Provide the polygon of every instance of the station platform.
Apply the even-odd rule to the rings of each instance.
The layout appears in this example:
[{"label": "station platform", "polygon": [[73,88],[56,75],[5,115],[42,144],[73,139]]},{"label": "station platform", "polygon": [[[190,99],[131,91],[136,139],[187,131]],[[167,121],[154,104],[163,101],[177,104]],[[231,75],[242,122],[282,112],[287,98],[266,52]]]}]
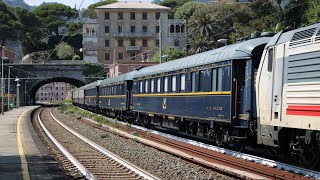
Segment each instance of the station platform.
[{"label": "station platform", "polygon": [[22,107],[5,112],[4,115],[0,115],[0,180],[4,179],[7,180],[11,179],[33,180],[43,179],[47,180],[54,179],[68,179],[68,178],[58,164],[50,154],[50,153],[38,136],[32,125],[31,118],[31,113],[39,106],[28,106],[26,107]]}]

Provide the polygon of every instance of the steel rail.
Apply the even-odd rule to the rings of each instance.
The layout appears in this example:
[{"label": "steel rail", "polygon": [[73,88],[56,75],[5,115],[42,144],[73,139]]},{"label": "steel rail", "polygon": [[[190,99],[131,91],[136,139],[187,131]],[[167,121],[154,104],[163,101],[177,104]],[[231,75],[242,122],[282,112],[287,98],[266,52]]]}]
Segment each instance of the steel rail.
[{"label": "steel rail", "polygon": [[43,109],[38,113],[38,117],[39,123],[41,127],[44,131],[46,134],[50,139],[57,147],[69,160],[88,180],[97,180],[97,178],[87,169],[75,158],[57,141],[47,129],[42,122],[40,115],[44,109]]},{"label": "steel rail", "polygon": [[132,171],[136,173],[145,179],[152,180],[159,180],[161,179],[147,172],[140,168],[125,160],[111,152],[98,145],[92,141],[81,135],[65,125],[65,124],[61,122],[56,118],[54,116],[52,113],[52,109],[50,112],[51,117],[59,124],[71,133],[97,150],[107,156],[113,159],[119,163],[123,165]]},{"label": "steel rail", "polygon": [[[273,160],[260,157],[231,150],[204,143],[192,140],[165,133],[135,125],[131,125],[132,128],[134,128],[154,134],[167,138],[199,147],[211,150],[220,153],[224,154],[228,154],[228,155],[249,161],[259,164],[271,167],[290,172],[292,172],[298,175],[302,175],[306,177],[310,177],[316,179],[320,179],[320,172],[315,171],[291,165],[284,163],[278,162]],[[116,122],[121,124],[126,125],[127,123],[119,121]],[[111,118],[107,119],[115,123],[115,120]],[[91,113],[94,114],[94,113],[78,107],[80,109]],[[90,119],[87,120],[92,121],[92,122],[97,123],[96,122]]]}]

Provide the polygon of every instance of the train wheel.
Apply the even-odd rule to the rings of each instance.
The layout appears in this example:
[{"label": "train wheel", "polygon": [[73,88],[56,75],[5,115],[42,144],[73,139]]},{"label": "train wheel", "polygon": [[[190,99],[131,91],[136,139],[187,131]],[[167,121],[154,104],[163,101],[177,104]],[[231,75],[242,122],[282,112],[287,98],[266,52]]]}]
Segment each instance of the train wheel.
[{"label": "train wheel", "polygon": [[292,139],[291,138],[291,143],[289,145],[289,157],[291,162],[296,165],[309,169],[315,169],[319,163],[320,161],[320,148],[319,144],[314,135],[315,134],[310,134],[306,133],[305,138],[300,137],[296,136],[296,138]]}]

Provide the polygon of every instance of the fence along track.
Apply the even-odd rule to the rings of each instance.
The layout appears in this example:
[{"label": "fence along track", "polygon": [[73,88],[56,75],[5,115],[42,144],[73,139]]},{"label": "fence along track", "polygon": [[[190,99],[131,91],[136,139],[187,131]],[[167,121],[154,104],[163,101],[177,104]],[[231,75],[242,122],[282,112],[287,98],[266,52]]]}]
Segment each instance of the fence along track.
[{"label": "fence along track", "polygon": [[[74,165],[78,169],[89,179],[158,179],[158,178],[140,169],[111,153],[84,137],[67,127],[53,116],[51,112],[49,117],[49,109],[45,109],[44,112],[41,111],[38,115],[40,125],[44,129],[46,133],[49,137],[57,146],[68,158]],[[44,123],[42,122],[40,117],[46,116],[44,113],[47,113],[46,119],[51,118],[55,121],[53,126],[53,122],[47,122],[50,128],[55,128],[55,132],[52,132],[56,138],[62,140],[59,142],[64,142],[65,147],[62,146],[49,132],[44,126]]]}]

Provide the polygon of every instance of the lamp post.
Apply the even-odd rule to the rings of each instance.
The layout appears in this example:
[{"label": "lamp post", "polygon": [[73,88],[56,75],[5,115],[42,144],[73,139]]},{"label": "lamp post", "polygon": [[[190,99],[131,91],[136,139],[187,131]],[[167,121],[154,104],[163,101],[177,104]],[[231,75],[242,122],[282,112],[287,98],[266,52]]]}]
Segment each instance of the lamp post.
[{"label": "lamp post", "polygon": [[2,46],[2,50],[1,63],[1,114],[4,115],[4,99],[3,95],[4,97],[4,91],[3,93],[4,89],[4,85],[3,80],[4,76],[3,78],[4,74],[3,64],[4,54],[4,46]]},{"label": "lamp post", "polygon": [[10,109],[10,70],[12,67],[13,66],[9,66],[8,77],[8,93],[7,91],[8,95],[8,98],[7,96],[8,102],[7,100],[8,106],[8,112]]},{"label": "lamp post", "polygon": [[28,82],[29,81],[25,81],[24,86],[25,84],[24,88],[25,87],[24,91],[25,89],[25,97],[24,101],[25,103],[25,107],[27,104],[27,99],[26,95],[27,97],[26,85]]},{"label": "lamp post", "polygon": [[19,83],[20,79],[16,78],[15,81],[17,82],[16,89],[17,89],[16,92],[16,108],[18,109],[20,104],[19,99],[19,92],[20,84]]}]

